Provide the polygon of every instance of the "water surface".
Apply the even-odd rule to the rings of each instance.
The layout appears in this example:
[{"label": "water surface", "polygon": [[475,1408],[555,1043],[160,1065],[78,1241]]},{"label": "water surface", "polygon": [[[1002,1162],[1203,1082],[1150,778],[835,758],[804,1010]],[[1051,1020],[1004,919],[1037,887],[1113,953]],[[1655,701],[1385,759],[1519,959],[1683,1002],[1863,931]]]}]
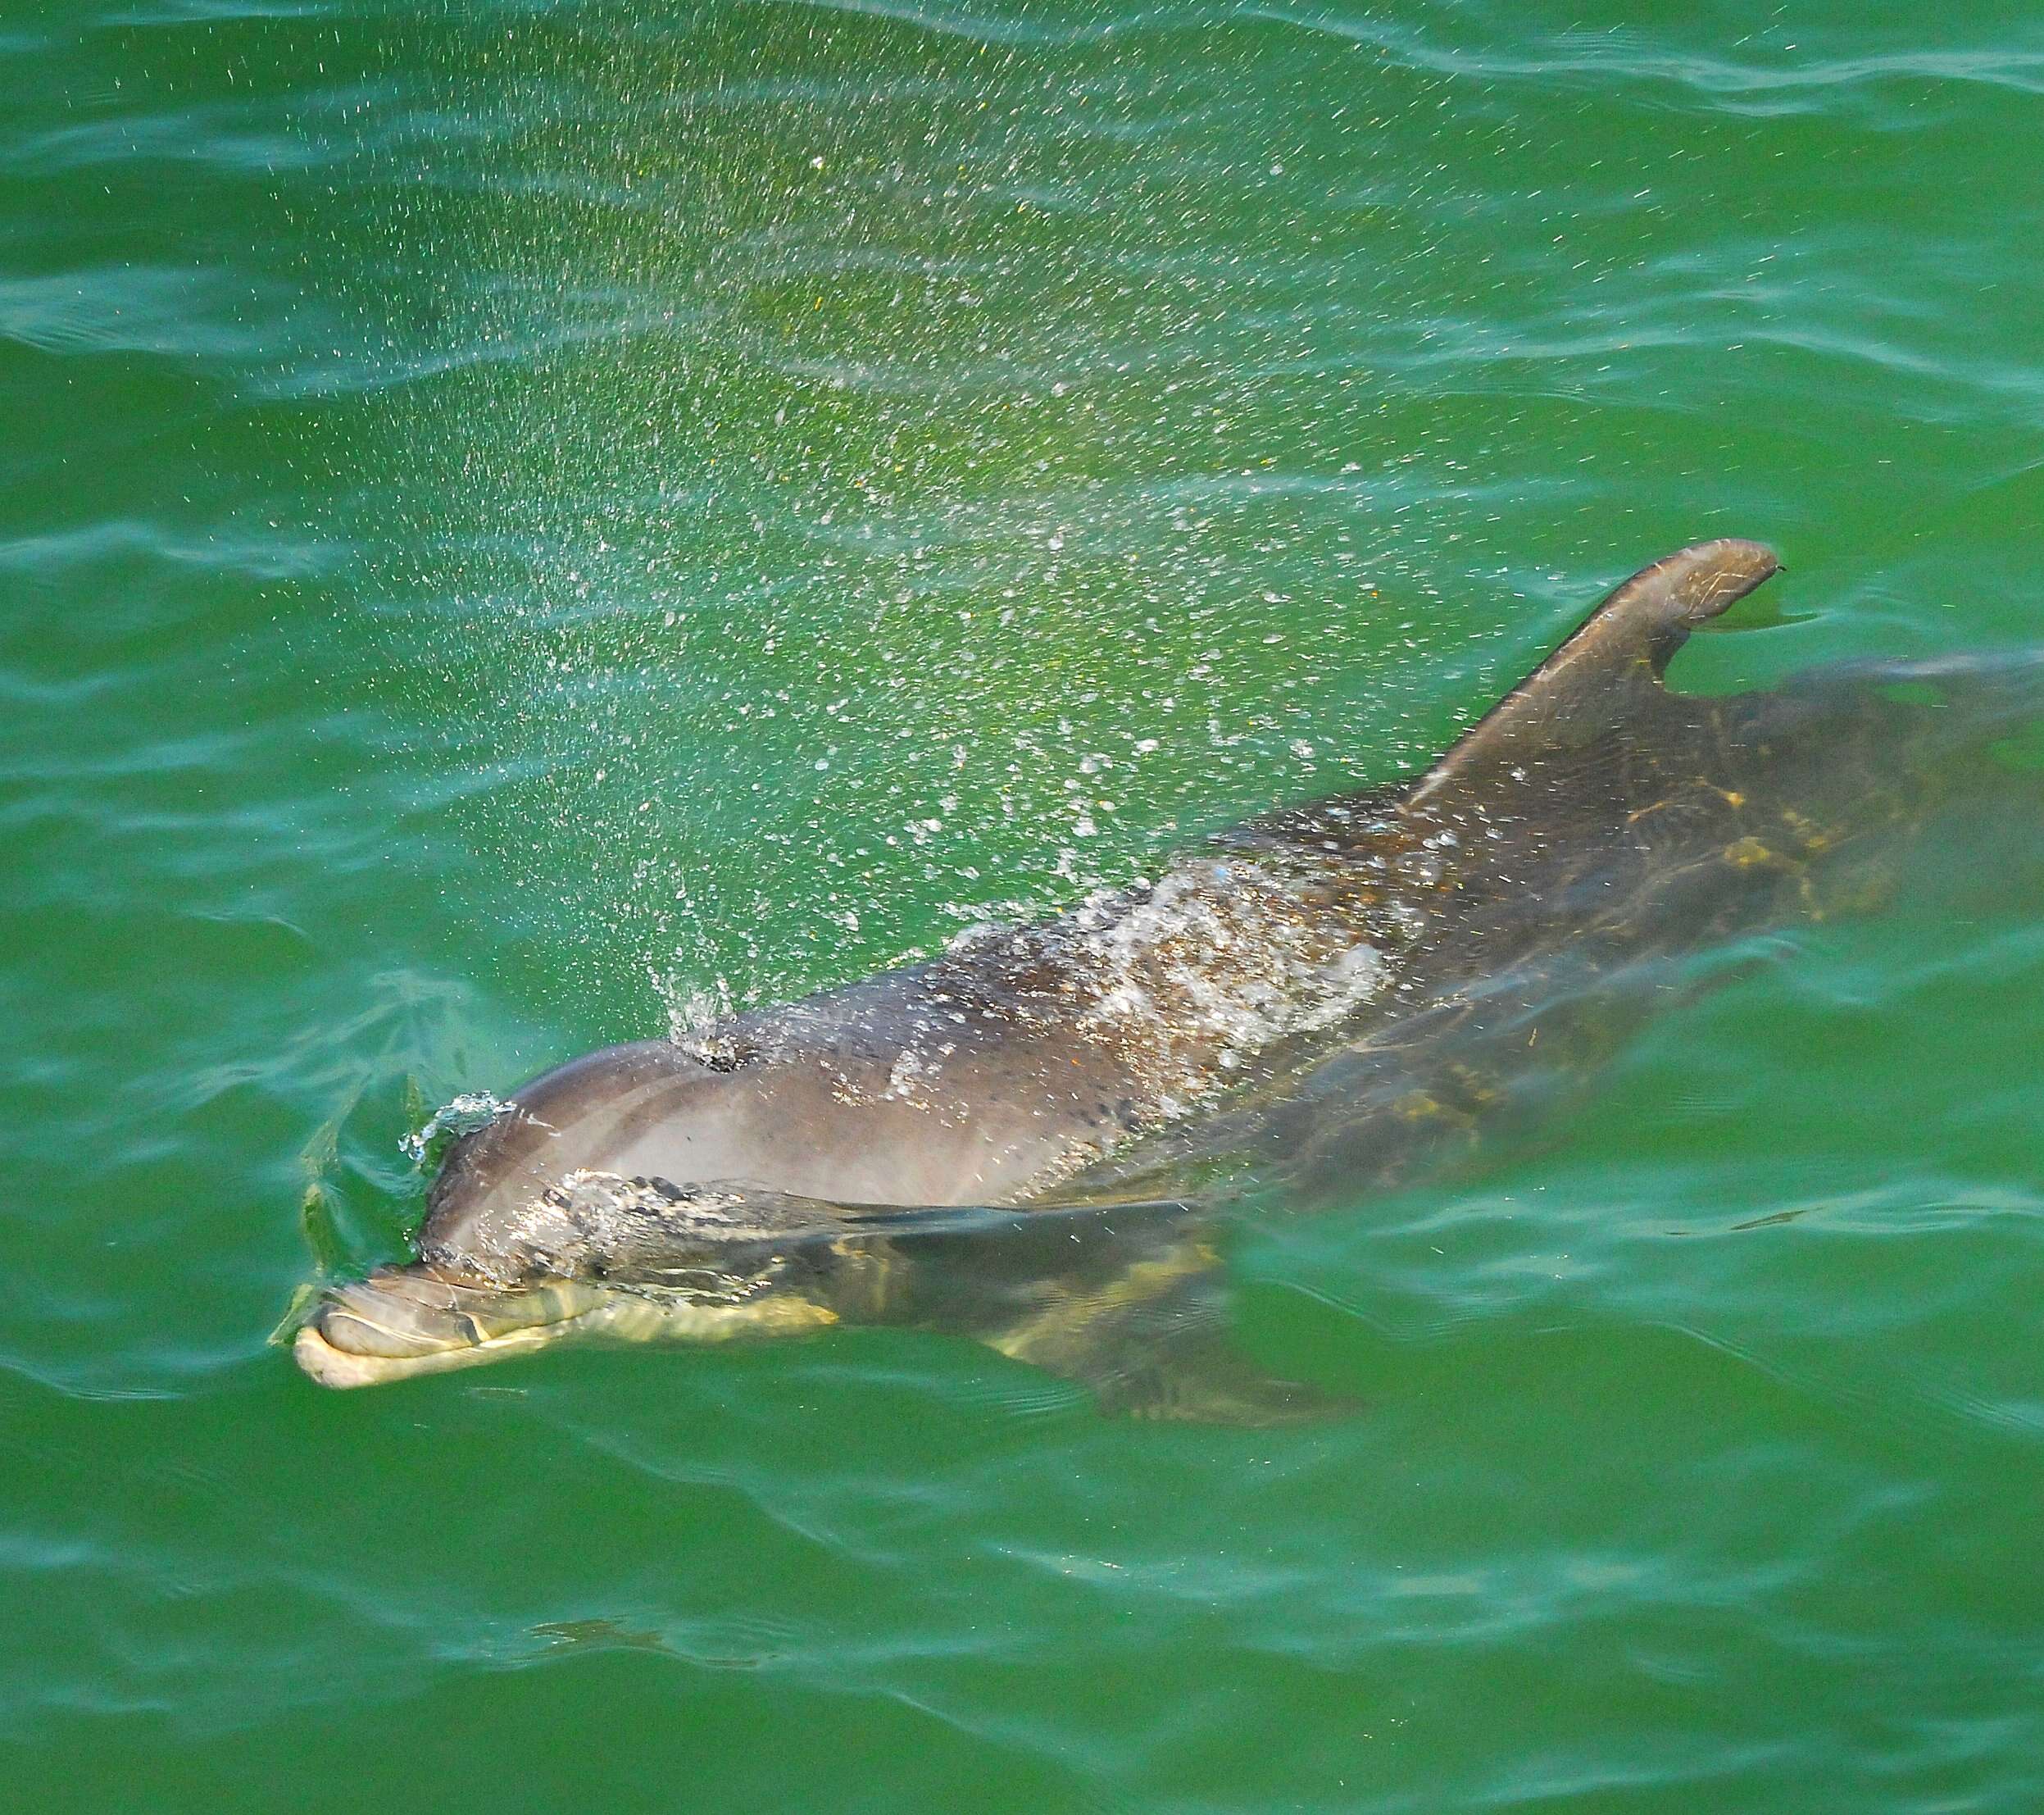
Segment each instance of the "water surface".
[{"label": "water surface", "polygon": [[589,1352],[345,1398],[314,1390],[265,1338],[314,1259],[357,1267],[398,1253],[421,1193],[399,1139],[458,1090],[503,1088],[569,1053],[861,976],[990,917],[1056,909],[1240,814],[1424,762],[1630,566],[1706,534],[1765,536],[1792,571],[1683,658],[1684,685],[1729,689],[1828,661],[2033,643],[2044,382],[2033,298],[2044,30],[2028,7],[1083,4],[9,4],[0,9],[0,998],[7,1255],[0,1387],[14,1465],[0,1503],[0,1721],[25,1808],[264,1809],[318,1804],[896,1809],[2023,1811],[2044,1796],[2037,1060],[2044,1012],[2030,823],[1955,840],[1949,873],[1886,914],[1769,936],[1631,1046],[1600,1092],[1486,1172],[1245,1229],[1236,1258],[1242,1338],[1265,1363],[1371,1401],[1356,1422],[1270,1433],[1109,1423],[1074,1390],[965,1344],[885,1332],[697,1355]]}]

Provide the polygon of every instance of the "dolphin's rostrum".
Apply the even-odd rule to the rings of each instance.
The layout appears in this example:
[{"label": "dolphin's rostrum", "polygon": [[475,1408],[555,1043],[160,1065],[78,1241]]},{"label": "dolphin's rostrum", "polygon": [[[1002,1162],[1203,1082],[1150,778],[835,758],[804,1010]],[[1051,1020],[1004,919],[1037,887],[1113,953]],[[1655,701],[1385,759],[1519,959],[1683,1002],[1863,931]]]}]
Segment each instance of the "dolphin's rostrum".
[{"label": "dolphin's rostrum", "polygon": [[[727,1022],[688,1042],[641,1041],[581,1057],[520,1089],[505,1112],[449,1148],[433,1187],[416,1262],[333,1289],[296,1336],[296,1358],[316,1381],[349,1387],[477,1363],[570,1338],[711,1340],[879,1321],[954,1330],[1094,1387],[1107,1405],[1151,1415],[1268,1422],[1324,1410],[1328,1396],[1262,1375],[1226,1343],[1202,1184],[1238,1167],[1358,1187],[1437,1159],[1606,1046],[1647,966],[1728,933],[1855,903],[1878,884],[1878,860],[2031,698],[2028,668],[1822,673],[1777,691],[1708,698],[1671,693],[1662,675],[1687,635],[1778,571],[1765,547],[1726,539],[1683,549],[1634,575],[1423,776],[1248,821],[1180,857],[1156,879],[1038,924],[973,936],[934,960]],[[1919,697],[1928,679],[1974,708],[1949,712]]]}]

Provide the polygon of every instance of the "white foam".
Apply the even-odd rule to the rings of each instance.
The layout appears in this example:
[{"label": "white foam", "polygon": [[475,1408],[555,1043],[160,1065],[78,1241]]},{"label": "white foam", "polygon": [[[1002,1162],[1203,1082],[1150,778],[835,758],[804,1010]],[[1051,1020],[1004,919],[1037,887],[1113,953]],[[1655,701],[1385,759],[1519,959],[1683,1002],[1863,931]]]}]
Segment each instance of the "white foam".
[{"label": "white foam", "polygon": [[460,1135],[472,1132],[517,1111],[516,1103],[497,1098],[487,1090],[459,1094],[441,1107],[423,1126],[400,1139],[400,1149],[416,1164],[424,1164],[430,1144],[443,1135]]}]

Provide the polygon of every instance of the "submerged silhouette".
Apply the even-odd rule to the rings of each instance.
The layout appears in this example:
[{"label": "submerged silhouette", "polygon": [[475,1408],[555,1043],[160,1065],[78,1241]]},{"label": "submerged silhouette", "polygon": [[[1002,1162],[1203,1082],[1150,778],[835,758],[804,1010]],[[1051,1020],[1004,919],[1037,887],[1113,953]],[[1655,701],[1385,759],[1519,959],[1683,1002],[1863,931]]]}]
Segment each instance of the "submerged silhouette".
[{"label": "submerged silhouette", "polygon": [[1637,1024],[1667,959],[1745,930],[1871,904],[1896,852],[1954,796],[1986,800],[1992,745],[2034,712],[2038,689],[2028,662],[1828,670],[1770,691],[1703,698],[1670,692],[1663,672],[1687,635],[1777,571],[1765,547],[1729,539],[1681,550],[1636,574],[1422,776],[1247,821],[1178,859],[1159,878],[1037,925],[978,935],[931,962],[729,1021],[687,1043],[642,1042],[590,1053],[539,1078],[447,1152],[433,1188],[416,1262],[331,1290],[295,1338],[298,1360],[316,1380],[345,1387],[469,1365],[570,1340],[702,1340],[880,1323],[953,1331],[1094,1389],[1105,1407],[1140,1414],[1258,1422],[1315,1416],[1342,1402],[1260,1372],[1227,1340],[1215,1211],[1236,1180],[1281,1180],[1311,1199],[1399,1180],[1461,1152],[1485,1129],[1530,1113]]}]

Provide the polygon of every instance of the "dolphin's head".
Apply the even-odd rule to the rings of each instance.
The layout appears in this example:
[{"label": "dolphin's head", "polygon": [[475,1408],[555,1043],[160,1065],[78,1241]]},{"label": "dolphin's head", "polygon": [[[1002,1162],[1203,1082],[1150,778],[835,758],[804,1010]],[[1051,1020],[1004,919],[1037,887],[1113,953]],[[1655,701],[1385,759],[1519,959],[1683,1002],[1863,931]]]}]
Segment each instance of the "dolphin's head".
[{"label": "dolphin's head", "polygon": [[[312,1377],[336,1387],[366,1385],[468,1366],[572,1340],[711,1341],[746,1334],[791,1333],[835,1321],[833,1241],[849,1214],[838,1207],[737,1183],[678,1185],[650,1173],[670,1165],[720,1171],[743,1162],[747,1149],[734,1130],[746,1104],[746,1079],[715,1070],[664,1042],[647,1042],[588,1055],[534,1081],[446,1148],[429,1193],[415,1265],[386,1268],[329,1290],[295,1336],[295,1356]],[[662,1130],[667,1147],[648,1149],[634,1131],[649,1123]]]}]

